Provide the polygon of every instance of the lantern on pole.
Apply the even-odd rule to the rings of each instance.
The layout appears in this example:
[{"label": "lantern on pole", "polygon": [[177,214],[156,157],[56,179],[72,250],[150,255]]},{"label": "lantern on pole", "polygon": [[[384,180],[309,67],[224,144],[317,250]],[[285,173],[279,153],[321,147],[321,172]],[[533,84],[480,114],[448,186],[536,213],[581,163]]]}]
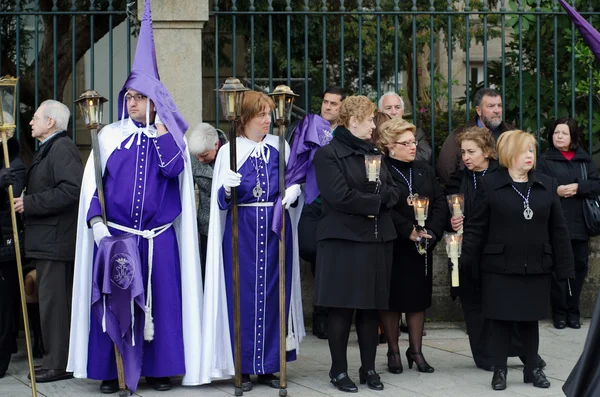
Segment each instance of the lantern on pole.
[{"label": "lantern on pole", "polygon": [[[286,127],[290,124],[294,100],[298,95],[293,92],[291,88],[285,85],[278,85],[269,95],[275,104],[272,114],[273,120],[278,127],[279,139],[279,163],[278,167],[279,183],[279,190],[282,203],[285,196],[285,172],[286,168],[285,157],[286,143],[285,139],[286,133]],[[286,344],[286,323],[287,319],[286,300],[286,265],[285,261],[286,255],[285,242],[286,240],[285,215],[282,217],[281,233],[279,243],[279,308],[280,330],[280,397],[287,395],[287,368],[286,355],[287,351]],[[281,212],[285,214],[285,207]]]},{"label": "lantern on pole", "polygon": [[[10,161],[8,151],[7,140],[13,136],[16,127],[17,111],[18,103],[16,97],[16,92],[18,79],[8,75],[0,78],[0,133],[4,157],[4,165],[6,169],[10,168]],[[22,314],[23,315],[26,346],[33,397],[37,396],[34,367],[29,327],[29,323],[24,286],[24,282],[19,282]],[[14,205],[14,194],[12,184],[8,188],[13,235],[13,243],[15,251],[16,263],[19,280],[24,280],[22,268],[19,235],[19,233]],[[22,192],[16,192],[20,195]]]},{"label": "lantern on pole", "polygon": [[[239,396],[243,395],[242,384],[241,328],[240,301],[239,254],[238,237],[238,215],[237,190],[234,186],[231,190],[231,198],[232,206],[231,210],[232,232],[232,271],[234,326],[234,353],[235,375],[235,396]],[[229,142],[230,148],[230,169],[237,173],[236,125],[236,121],[240,118],[241,114],[242,101],[244,92],[249,90],[237,78],[231,77],[226,80],[220,89],[218,89],[219,94],[224,117],[230,122]]]},{"label": "lantern on pole", "polygon": [[95,90],[87,90],[75,101],[78,105],[84,118],[87,128],[91,130],[93,129],[97,129],[103,118],[103,104],[108,101]]}]

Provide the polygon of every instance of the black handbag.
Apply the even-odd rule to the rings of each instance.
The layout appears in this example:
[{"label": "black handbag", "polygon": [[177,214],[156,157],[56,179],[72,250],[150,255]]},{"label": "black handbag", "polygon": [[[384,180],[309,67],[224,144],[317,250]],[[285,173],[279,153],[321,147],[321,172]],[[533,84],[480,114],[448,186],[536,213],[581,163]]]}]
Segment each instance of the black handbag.
[{"label": "black handbag", "polygon": [[[600,235],[600,196],[589,198],[585,198],[583,201],[583,210],[584,220],[589,236],[595,236]],[[585,163],[581,163],[582,180],[587,180],[587,168]]]},{"label": "black handbag", "polygon": [[[2,235],[2,239],[0,242],[0,262],[16,261],[16,252],[14,242],[14,237],[11,233],[10,235]],[[22,230],[19,234],[19,243],[21,258],[24,254],[24,236]]]}]

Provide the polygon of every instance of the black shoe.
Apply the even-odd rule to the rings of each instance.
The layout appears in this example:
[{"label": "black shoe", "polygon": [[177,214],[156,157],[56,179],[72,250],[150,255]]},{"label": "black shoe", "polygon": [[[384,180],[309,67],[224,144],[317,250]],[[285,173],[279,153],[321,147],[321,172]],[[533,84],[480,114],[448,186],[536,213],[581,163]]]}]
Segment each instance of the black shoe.
[{"label": "black shoe", "polygon": [[38,383],[44,383],[51,382],[73,378],[73,374],[71,372],[67,372],[64,370],[60,370],[44,369],[35,373],[35,381]]},{"label": "black shoe", "polygon": [[278,389],[281,387],[279,379],[273,374],[260,374],[262,375],[258,375],[258,383],[261,384],[268,385],[269,387]]},{"label": "black shoe", "polygon": [[241,387],[242,391],[247,392],[252,390],[253,388],[253,384],[252,382],[249,374],[242,374],[242,380]]},{"label": "black shoe", "polygon": [[541,368],[535,368],[529,372],[526,366],[523,371],[524,375],[524,383],[533,383],[533,387],[544,388],[549,388],[551,384],[547,379],[544,373]]},{"label": "black shoe", "polygon": [[567,320],[567,322],[566,323],[569,328],[576,329],[580,329],[581,327],[581,325],[580,320],[576,319],[572,319],[574,320]]},{"label": "black shoe", "polygon": [[342,372],[334,378],[331,373],[329,375],[331,379],[330,382],[335,386],[341,391],[345,392],[356,393],[358,392],[358,388],[354,382],[350,379],[346,372]]},{"label": "black shoe", "polygon": [[506,369],[502,368],[497,368],[494,372],[491,384],[493,390],[505,390],[506,388],[506,378],[507,376]]},{"label": "black shoe", "polygon": [[119,391],[119,386],[118,379],[115,379],[111,380],[103,380],[100,386],[100,392],[104,394],[110,394],[115,393]]},{"label": "black shoe", "polygon": [[400,374],[403,372],[403,368],[401,360],[401,357],[399,352],[388,352],[387,354],[388,360],[387,364],[388,370],[390,373],[395,374]]},{"label": "black shoe", "polygon": [[[406,352],[406,355],[408,363],[409,369],[412,369],[413,362],[415,362],[417,366],[417,371],[424,373],[434,373],[434,368],[430,366],[424,358],[421,351],[417,352],[411,352],[409,347]],[[422,358],[422,362],[420,365],[414,358],[419,356]]]},{"label": "black shoe", "polygon": [[5,354],[7,355],[0,356],[0,378],[3,378],[8,369],[10,362],[11,358],[11,354]]},{"label": "black shoe", "polygon": [[167,391],[171,389],[172,385],[171,381],[169,377],[146,377],[146,382],[153,388],[157,391]]},{"label": "black shoe", "polygon": [[359,369],[359,374],[360,384],[367,384],[368,388],[374,390],[383,390],[384,386],[380,379],[380,377],[375,370],[370,370],[366,371],[366,373]]},{"label": "black shoe", "polygon": [[566,321],[562,320],[555,320],[554,323],[554,327],[557,329],[562,329],[566,328]]}]

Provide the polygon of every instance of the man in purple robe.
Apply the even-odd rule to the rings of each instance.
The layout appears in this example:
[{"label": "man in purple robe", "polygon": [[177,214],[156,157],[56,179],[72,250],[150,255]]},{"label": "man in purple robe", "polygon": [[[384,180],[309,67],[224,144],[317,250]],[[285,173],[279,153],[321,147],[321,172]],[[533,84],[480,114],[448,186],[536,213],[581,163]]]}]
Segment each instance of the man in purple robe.
[{"label": "man in purple robe", "polygon": [[[102,210],[97,196],[93,162],[91,156],[85,171],[80,202],[75,273],[74,304],[68,368],[78,377],[102,380],[101,393],[115,393],[118,389],[114,344],[120,348],[123,355],[126,385],[131,391],[135,391],[140,376],[145,376],[148,384],[161,392],[171,388],[170,376],[184,375],[183,385],[197,385],[199,376],[200,324],[202,296],[192,173],[184,136],[188,126],[179,113],[168,92],[159,80],[152,32],[150,4],[147,0],[132,72],[119,95],[119,102],[122,113],[119,121],[104,127],[99,134],[99,146],[93,148],[101,158],[107,225],[102,221]],[[113,250],[116,236],[135,241],[134,247],[124,244],[120,252],[107,255],[107,250]],[[105,261],[92,260],[100,254],[106,257]],[[140,282],[144,291],[131,289]]]}]

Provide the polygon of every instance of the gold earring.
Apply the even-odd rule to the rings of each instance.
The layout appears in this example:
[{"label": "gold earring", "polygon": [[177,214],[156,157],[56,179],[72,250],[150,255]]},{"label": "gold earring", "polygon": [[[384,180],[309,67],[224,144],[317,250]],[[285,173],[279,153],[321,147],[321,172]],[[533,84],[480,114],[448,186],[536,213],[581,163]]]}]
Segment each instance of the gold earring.
[{"label": "gold earring", "polygon": [[390,155],[393,156],[395,155],[395,152],[391,151],[393,152],[390,152]]}]

